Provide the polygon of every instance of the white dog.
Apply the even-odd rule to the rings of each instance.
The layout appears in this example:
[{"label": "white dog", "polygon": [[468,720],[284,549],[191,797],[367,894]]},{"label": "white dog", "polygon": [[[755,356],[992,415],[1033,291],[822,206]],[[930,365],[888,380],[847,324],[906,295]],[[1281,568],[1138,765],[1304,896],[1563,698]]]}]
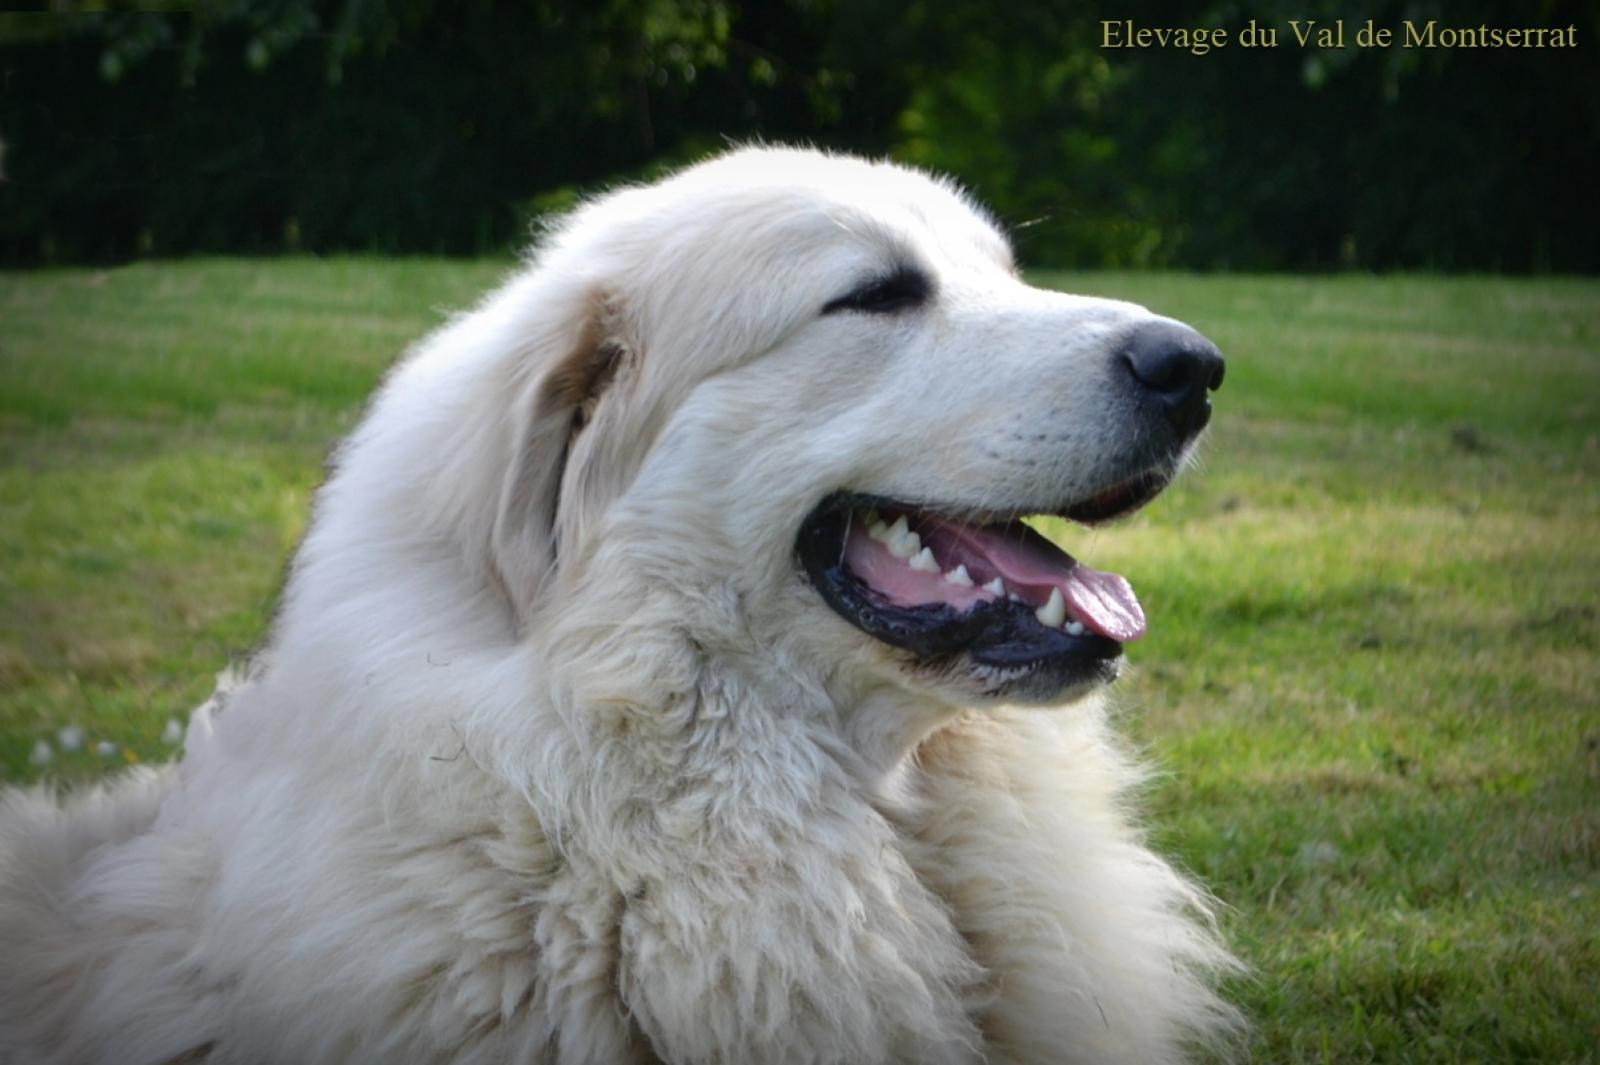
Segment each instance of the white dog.
[{"label": "white dog", "polygon": [[1198,333],[1136,306],[1028,288],[996,228],[952,187],[905,168],[801,151],[745,150],[586,205],[552,233],[527,270],[400,362],[335,458],[263,654],[226,706],[196,715],[179,766],[135,773],[63,807],[40,793],[8,795],[0,815],[0,1059],[14,1063],[653,1062],[760,1063],[1173,1062],[1235,1022],[1207,984],[1232,962],[1210,934],[1202,896],[1142,844],[1120,801],[1139,776],[1109,734],[1097,695],[1144,621],[1125,580],[1078,563],[1016,521],[1043,512],[1096,524],[1140,506],[1177,472],[1206,420],[1222,359]]}]

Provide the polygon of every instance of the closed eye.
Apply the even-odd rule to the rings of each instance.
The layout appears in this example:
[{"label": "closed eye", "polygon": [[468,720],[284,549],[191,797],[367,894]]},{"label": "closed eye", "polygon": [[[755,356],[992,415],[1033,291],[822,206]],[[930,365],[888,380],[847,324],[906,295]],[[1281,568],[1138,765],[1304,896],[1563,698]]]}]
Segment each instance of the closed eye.
[{"label": "closed eye", "polygon": [[926,302],[932,292],[932,282],[925,273],[908,265],[901,265],[891,273],[871,279],[854,290],[827,303],[821,312],[825,315],[845,311],[878,314],[890,314],[913,308]]}]

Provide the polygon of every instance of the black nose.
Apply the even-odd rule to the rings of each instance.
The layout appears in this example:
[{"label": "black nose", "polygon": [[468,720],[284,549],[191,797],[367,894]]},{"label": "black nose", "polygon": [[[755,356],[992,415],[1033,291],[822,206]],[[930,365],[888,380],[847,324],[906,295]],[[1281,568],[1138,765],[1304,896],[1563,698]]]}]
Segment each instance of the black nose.
[{"label": "black nose", "polygon": [[1207,395],[1223,383],[1224,359],[1217,347],[1198,332],[1178,322],[1158,320],[1139,325],[1127,338],[1120,356],[1146,401],[1154,404],[1185,440],[1202,430],[1209,420],[1211,409]]}]

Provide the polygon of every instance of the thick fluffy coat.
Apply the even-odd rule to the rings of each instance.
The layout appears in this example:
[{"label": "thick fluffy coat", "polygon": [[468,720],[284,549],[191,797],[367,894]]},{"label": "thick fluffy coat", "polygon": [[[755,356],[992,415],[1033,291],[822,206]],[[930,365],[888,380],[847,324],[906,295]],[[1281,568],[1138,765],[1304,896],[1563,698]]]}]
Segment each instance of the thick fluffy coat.
[{"label": "thick fluffy coat", "polygon": [[[966,679],[923,669],[828,611],[795,563],[795,532],[824,495],[846,487],[983,504],[1087,488],[1124,427],[1105,397],[1108,345],[1143,309],[1029,289],[1016,277],[1004,238],[954,190],[910,170],[805,152],[746,150],[580,208],[509,283],[400,362],[334,460],[267,643],[246,682],[193,719],[180,765],[136,773],[63,805],[40,793],[10,793],[0,813],[0,1059],[21,1063],[510,1062],[1173,1062],[1232,1022],[1206,978],[1229,962],[1208,931],[1200,895],[1142,843],[1122,804],[1138,776],[1113,739],[1095,693],[1055,710],[996,705]],[[857,281],[910,261],[934,281],[919,317],[818,313]]]}]

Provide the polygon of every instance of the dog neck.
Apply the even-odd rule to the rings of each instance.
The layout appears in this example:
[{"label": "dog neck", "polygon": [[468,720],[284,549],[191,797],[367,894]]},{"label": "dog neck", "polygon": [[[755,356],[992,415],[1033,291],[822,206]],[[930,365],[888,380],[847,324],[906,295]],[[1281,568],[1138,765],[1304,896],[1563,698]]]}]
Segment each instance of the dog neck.
[{"label": "dog neck", "polygon": [[[872,659],[879,651],[842,632],[838,645],[819,657],[817,645],[827,633],[791,631],[749,611],[749,603],[764,600],[729,581],[683,586],[669,577],[683,571],[682,559],[663,557],[659,541],[646,545],[613,528],[604,546],[583,558],[582,570],[557,583],[528,636],[536,666],[554,707],[569,726],[596,746],[644,762],[632,771],[637,780],[737,779],[755,786],[755,768],[798,757],[826,764],[863,799],[898,791],[906,762],[921,742],[963,710],[885,679],[884,663]],[[695,572],[718,572],[701,561]],[[781,602],[774,613],[794,612]]]}]

